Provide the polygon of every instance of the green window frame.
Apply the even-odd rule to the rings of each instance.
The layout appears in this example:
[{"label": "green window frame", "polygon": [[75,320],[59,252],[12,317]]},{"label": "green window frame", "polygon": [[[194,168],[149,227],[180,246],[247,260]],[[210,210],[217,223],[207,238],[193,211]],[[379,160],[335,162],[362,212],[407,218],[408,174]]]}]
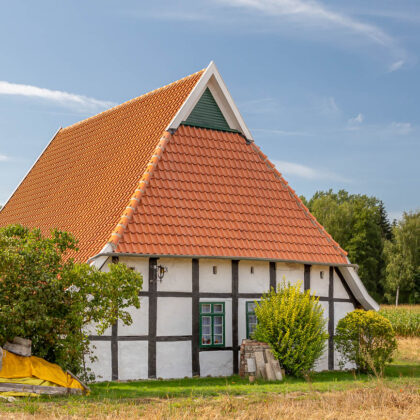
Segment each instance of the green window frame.
[{"label": "green window frame", "polygon": [[225,347],[225,306],[224,302],[200,302],[200,347],[206,348],[215,347]]},{"label": "green window frame", "polygon": [[255,330],[257,323],[257,319],[255,313],[255,311],[256,301],[247,301],[246,304],[246,329],[247,339],[250,339],[252,334]]}]

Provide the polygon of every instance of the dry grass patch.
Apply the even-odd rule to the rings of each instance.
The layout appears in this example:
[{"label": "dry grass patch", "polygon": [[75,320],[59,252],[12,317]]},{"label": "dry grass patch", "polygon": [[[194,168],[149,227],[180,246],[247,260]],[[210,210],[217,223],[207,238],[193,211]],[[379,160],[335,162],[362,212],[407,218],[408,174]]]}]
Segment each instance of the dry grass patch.
[{"label": "dry grass patch", "polygon": [[404,361],[420,363],[420,337],[398,337],[397,342],[398,340],[398,348],[396,358],[401,361]]},{"label": "dry grass patch", "polygon": [[334,419],[340,420],[353,419],[413,419],[420,418],[420,397],[418,387],[415,383],[407,384],[402,387],[390,387],[379,380],[375,387],[325,393],[313,392],[296,392],[283,395],[273,394],[253,396],[231,396],[227,395],[210,398],[189,398],[164,400],[160,399],[122,401],[113,403],[109,402],[91,402],[69,405],[65,403],[38,403],[32,400],[18,412],[0,414],[0,419],[31,419],[36,420],[49,418],[62,419],[75,419],[79,418],[96,419],[120,419],[137,418],[160,419],[264,419],[285,418],[289,420]]}]

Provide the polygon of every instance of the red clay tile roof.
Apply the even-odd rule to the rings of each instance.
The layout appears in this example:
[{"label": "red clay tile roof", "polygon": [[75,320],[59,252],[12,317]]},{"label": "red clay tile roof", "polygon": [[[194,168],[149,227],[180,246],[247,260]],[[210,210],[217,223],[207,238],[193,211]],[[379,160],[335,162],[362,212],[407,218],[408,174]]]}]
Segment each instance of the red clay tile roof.
[{"label": "red clay tile roof", "polygon": [[165,129],[202,75],[202,71],[139,97],[81,122],[60,130],[0,213],[0,227],[16,222],[29,227],[39,227],[47,234],[52,227],[72,232],[79,240],[79,253],[75,256],[77,260],[84,261],[96,254],[104,247],[138,184]]},{"label": "red clay tile roof", "polygon": [[162,141],[159,156],[149,168],[151,173],[147,175],[147,182],[140,185],[138,199],[131,202],[128,217],[122,219],[119,227],[111,239],[117,245],[116,252],[158,255],[178,255],[273,259],[338,264],[347,264],[346,253],[338,246],[309,212],[281,175],[253,143],[248,144],[240,134],[184,126],[180,126],[174,135],[167,135]]}]

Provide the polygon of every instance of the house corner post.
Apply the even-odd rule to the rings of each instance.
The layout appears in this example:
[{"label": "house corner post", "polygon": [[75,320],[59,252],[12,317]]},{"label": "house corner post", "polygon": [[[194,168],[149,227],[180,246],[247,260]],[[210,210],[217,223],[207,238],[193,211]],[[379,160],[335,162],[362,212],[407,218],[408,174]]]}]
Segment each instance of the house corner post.
[{"label": "house corner post", "polygon": [[200,376],[199,346],[200,337],[199,334],[199,259],[192,259],[192,339],[191,343],[192,357],[192,376]]},{"label": "house corner post", "polygon": [[156,345],[157,323],[157,258],[149,258],[149,317],[148,322],[149,330],[148,353],[148,378],[156,378]]},{"label": "house corner post", "polygon": [[[112,325],[111,338],[111,377],[113,381],[119,380],[119,374],[118,351],[118,320]],[[117,264],[119,261],[119,256],[112,256],[112,264]]]},{"label": "house corner post", "polygon": [[239,273],[239,260],[232,260],[232,338],[233,360],[233,374],[239,374],[239,360],[238,353],[239,349],[238,340],[238,305]]},{"label": "house corner post", "polygon": [[329,309],[328,328],[328,332],[329,336],[328,341],[328,370],[334,370],[334,322],[335,324],[334,317],[334,268],[331,266],[329,269],[329,282],[328,305]]}]

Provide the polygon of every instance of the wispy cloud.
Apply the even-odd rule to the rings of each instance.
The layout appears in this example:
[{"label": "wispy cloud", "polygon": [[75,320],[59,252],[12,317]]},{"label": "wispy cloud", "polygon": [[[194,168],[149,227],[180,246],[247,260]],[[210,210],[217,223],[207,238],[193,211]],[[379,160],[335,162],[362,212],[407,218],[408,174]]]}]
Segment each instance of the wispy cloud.
[{"label": "wispy cloud", "polygon": [[396,133],[396,134],[405,135],[410,134],[413,130],[411,123],[407,122],[393,122],[390,127],[392,131]]},{"label": "wispy cloud", "polygon": [[0,154],[0,162],[9,161],[10,159],[10,157],[2,154]]},{"label": "wispy cloud", "polygon": [[255,128],[251,128],[253,132],[257,132],[273,134],[281,136],[310,136],[311,134],[307,132],[303,131],[292,131],[276,129]]},{"label": "wispy cloud", "polygon": [[318,179],[325,179],[348,183],[349,180],[335,173],[318,168],[314,168],[297,163],[277,160],[273,162],[278,170],[285,175],[290,176],[296,176],[302,178],[313,180]]},{"label": "wispy cloud", "polygon": [[352,130],[359,130],[364,120],[364,116],[362,113],[358,113],[355,117],[350,118],[347,123],[347,129]]},{"label": "wispy cloud", "polygon": [[404,60],[400,60],[396,61],[389,66],[389,72],[393,72],[398,70],[402,68],[404,66],[405,62]]},{"label": "wispy cloud", "polygon": [[12,83],[5,81],[0,81],[0,95],[9,95],[20,96],[45,100],[64,106],[81,111],[93,111],[101,109],[105,109],[117,105],[113,102],[109,101],[104,101],[82,95],[75,94],[57,90],[52,90],[30,85]]},{"label": "wispy cloud", "polygon": [[341,28],[363,37],[378,45],[380,45],[392,51],[394,57],[397,61],[390,67],[395,66],[394,71],[402,67],[404,63],[403,57],[405,53],[397,44],[396,40],[381,29],[375,25],[363,22],[346,14],[337,12],[332,10],[318,1],[312,0],[218,0],[228,6],[239,7],[246,10],[258,11],[268,16],[284,18],[298,22],[304,23],[305,25],[314,24],[318,27],[333,28]]}]

